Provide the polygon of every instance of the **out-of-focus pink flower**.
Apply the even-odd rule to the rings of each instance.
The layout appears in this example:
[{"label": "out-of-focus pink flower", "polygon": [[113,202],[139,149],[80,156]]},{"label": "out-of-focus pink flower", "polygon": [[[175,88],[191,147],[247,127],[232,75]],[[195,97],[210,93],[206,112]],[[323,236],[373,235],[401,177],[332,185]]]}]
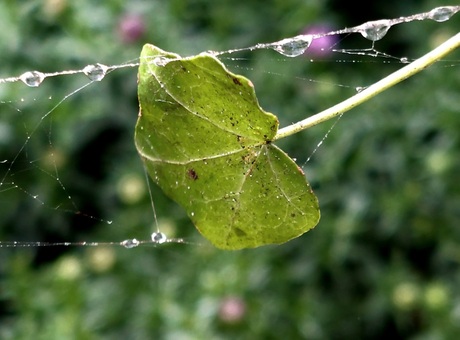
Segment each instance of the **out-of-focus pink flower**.
[{"label": "out-of-focus pink flower", "polygon": [[[332,53],[331,49],[335,48],[338,41],[338,35],[331,35],[323,37],[314,39],[308,49],[306,50],[305,55],[320,57],[325,57]],[[317,34],[326,33],[330,32],[334,30],[331,25],[318,23],[307,27],[302,33],[305,34]]]},{"label": "out-of-focus pink flower", "polygon": [[127,14],[120,19],[118,27],[119,35],[121,40],[125,43],[132,43],[140,39],[145,33],[146,29],[144,21],[141,15],[134,14]]},{"label": "out-of-focus pink flower", "polygon": [[232,324],[237,323],[241,321],[245,315],[246,311],[246,305],[242,299],[238,297],[227,297],[222,300],[219,311],[219,316],[220,320],[226,323],[230,323]]}]

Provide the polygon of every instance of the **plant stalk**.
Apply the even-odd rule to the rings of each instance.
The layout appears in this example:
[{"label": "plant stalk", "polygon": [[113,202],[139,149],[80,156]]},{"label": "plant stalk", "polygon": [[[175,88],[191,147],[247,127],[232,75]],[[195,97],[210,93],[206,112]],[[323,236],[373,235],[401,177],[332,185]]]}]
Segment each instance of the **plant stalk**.
[{"label": "plant stalk", "polygon": [[460,46],[460,33],[458,33],[433,50],[404,67],[375,83],[353,96],[323,111],[291,125],[280,129],[274,138],[273,141],[289,136],[333,118],[341,114],[350,110],[380,93],[423,70],[453,51]]}]

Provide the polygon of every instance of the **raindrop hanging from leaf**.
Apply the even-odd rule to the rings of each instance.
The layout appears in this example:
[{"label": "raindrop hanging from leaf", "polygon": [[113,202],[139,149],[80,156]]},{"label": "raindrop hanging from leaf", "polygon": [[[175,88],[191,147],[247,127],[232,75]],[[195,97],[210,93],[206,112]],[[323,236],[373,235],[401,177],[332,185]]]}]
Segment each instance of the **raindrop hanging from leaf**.
[{"label": "raindrop hanging from leaf", "polygon": [[[315,226],[319,219],[318,203],[302,171],[288,155],[271,143],[278,130],[278,118],[260,108],[251,82],[244,77],[230,73],[218,59],[206,53],[187,58],[164,51],[148,43],[142,50],[138,89],[140,112],[135,133],[136,147],[152,178],[166,194],[182,206],[199,231],[217,247],[224,249],[238,249],[283,243],[301,235]],[[165,62],[156,63],[160,59]]]}]

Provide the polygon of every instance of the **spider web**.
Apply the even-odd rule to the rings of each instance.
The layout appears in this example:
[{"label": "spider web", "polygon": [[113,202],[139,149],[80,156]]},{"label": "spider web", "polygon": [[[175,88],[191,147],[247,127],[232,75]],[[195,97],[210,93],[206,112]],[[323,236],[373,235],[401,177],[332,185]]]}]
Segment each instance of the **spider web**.
[{"label": "spider web", "polygon": [[[2,117],[0,124],[2,151],[0,159],[0,196],[3,223],[0,247],[76,246],[118,245],[129,248],[143,244],[192,243],[196,241],[169,219],[168,214],[181,216],[182,224],[187,224],[185,216],[165,198],[145,183],[142,166],[135,150],[131,135],[136,118],[135,77],[138,60],[134,59],[124,63],[112,65],[97,63],[79,68],[48,72],[29,70],[20,75],[0,78]],[[263,107],[279,115],[282,127],[304,117],[326,103],[323,93],[333,94],[335,98],[346,98],[379,79],[350,83],[347,79],[349,70],[357,64],[380,68],[382,76],[412,61],[416,57],[383,52],[378,49],[381,40],[390,32],[393,26],[421,20],[446,21],[459,10],[460,6],[438,7],[428,12],[394,19],[373,21],[349,28],[307,33],[273,42],[222,51],[210,51],[236,72],[248,75],[254,83]],[[304,168],[329,135],[337,120],[306,139],[316,147],[306,152],[304,148],[295,152]],[[291,112],[279,104],[286,91],[302,88],[309,98],[320,96],[318,103],[311,104],[301,100],[292,106]],[[112,111],[108,112],[98,99],[118,86],[126,96],[113,99]],[[279,94],[264,93],[264,82],[276,82]],[[88,241],[88,234],[95,227],[103,241]],[[101,180],[108,189],[103,191],[91,190]],[[459,66],[457,60],[440,63],[441,67]],[[148,225],[154,230],[150,240],[143,237]],[[260,54],[258,60],[263,66],[254,65],[251,55]],[[160,218],[157,222],[155,206],[161,210]],[[127,234],[130,238],[120,241],[110,239],[124,239]]]}]

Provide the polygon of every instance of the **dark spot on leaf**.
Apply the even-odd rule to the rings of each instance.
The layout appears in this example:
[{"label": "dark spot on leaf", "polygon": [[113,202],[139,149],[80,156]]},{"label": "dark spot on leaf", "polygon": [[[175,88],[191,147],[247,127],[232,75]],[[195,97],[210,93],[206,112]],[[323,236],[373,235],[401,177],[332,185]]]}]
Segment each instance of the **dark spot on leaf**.
[{"label": "dark spot on leaf", "polygon": [[256,159],[255,155],[253,154],[249,153],[247,154],[246,154],[242,156],[241,157],[242,161],[246,164],[254,164],[254,163]]},{"label": "dark spot on leaf", "polygon": [[240,143],[242,149],[244,149],[246,147],[245,144],[245,138],[239,135],[237,135],[237,142]]},{"label": "dark spot on leaf", "polygon": [[190,179],[195,180],[199,179],[198,178],[198,176],[194,169],[188,169],[187,171],[187,175]]},{"label": "dark spot on leaf", "polygon": [[234,83],[234,84],[238,85],[242,85],[242,84],[238,78],[234,77],[232,78],[234,79],[232,79]]},{"label": "dark spot on leaf", "polygon": [[234,231],[236,235],[240,237],[244,237],[246,234],[246,232],[245,232],[239,228],[235,228]]}]

